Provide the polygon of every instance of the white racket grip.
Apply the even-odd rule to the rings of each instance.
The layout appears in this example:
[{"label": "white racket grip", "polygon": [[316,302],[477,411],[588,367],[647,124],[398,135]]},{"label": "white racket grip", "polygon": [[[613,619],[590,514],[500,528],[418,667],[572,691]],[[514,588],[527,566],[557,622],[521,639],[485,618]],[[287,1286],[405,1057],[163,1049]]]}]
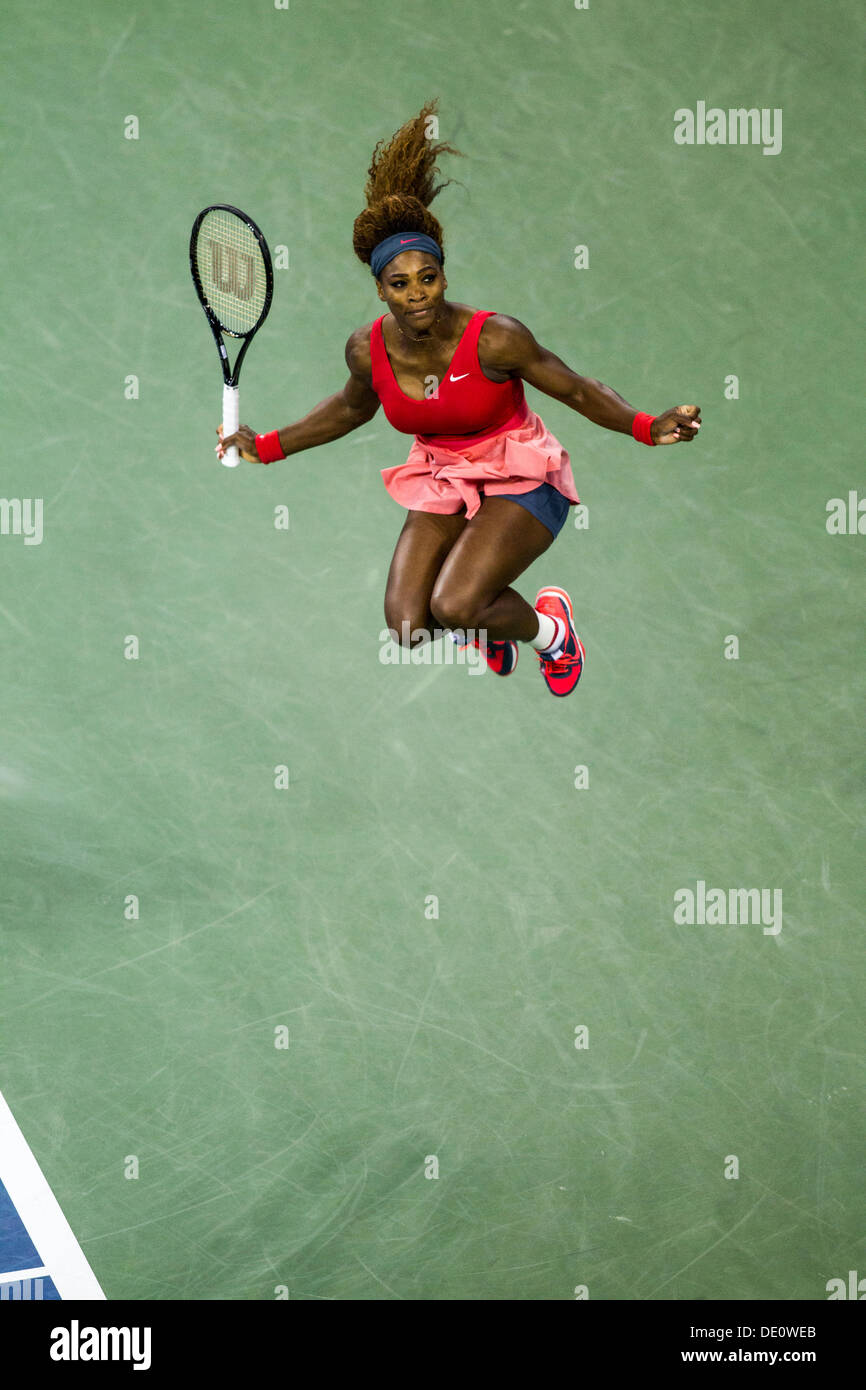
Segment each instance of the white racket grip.
[{"label": "white racket grip", "polygon": [[[223,437],[227,437],[233,434],[238,430],[239,422],[239,387],[225,385],[223,391],[223,407],[222,411]],[[238,451],[236,446],[232,446],[224,454],[221,461],[226,467],[237,467],[240,460]]]}]

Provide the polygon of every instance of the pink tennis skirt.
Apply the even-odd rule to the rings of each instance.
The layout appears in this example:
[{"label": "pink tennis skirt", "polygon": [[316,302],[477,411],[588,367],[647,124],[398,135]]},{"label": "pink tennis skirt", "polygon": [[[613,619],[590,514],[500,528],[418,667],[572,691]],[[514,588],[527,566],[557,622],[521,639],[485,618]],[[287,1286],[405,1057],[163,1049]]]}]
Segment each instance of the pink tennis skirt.
[{"label": "pink tennis skirt", "polygon": [[404,508],[446,514],[458,513],[465,505],[468,520],[477,512],[485,495],[510,494],[519,496],[548,482],[574,505],[579,502],[568,453],[535,412],[528,409],[525,419],[518,425],[488,436],[474,444],[452,440],[447,448],[417,436],[404,464],[381,470],[385,487],[391,497]]}]

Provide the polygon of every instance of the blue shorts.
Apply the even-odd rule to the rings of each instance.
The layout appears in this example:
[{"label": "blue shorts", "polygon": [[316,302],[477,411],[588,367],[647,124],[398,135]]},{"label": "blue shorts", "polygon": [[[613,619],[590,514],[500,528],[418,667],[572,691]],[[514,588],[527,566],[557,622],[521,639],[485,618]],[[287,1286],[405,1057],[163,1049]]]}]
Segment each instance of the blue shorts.
[{"label": "blue shorts", "polygon": [[515,502],[533,514],[550,530],[555,539],[566,520],[570,505],[569,500],[550,484],[545,482],[533,490],[520,494],[495,494]]}]

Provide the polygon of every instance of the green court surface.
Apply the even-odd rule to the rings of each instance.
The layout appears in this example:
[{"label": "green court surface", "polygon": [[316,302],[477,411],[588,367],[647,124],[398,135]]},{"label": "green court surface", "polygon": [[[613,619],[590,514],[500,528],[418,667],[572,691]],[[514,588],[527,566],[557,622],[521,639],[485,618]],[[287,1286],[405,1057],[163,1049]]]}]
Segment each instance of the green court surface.
[{"label": "green court surface", "polygon": [[[786,0],[595,0],[583,11],[564,0],[304,3],[5,3],[5,438],[0,546],[3,1040],[0,1086],[109,1300],[823,1300],[828,1280],[866,1269],[862,1232],[863,616],[866,535],[828,532],[828,502],[866,503],[861,424],[862,6]],[[344,440],[266,468],[223,469],[212,451],[222,392],[216,353],[188,274],[188,233],[199,209],[223,200],[247,210],[289,258],[241,376],[241,419],[264,431],[298,418],[345,383],[344,340],[382,310],[350,241],[373,145],[439,95],[440,135],[465,153],[432,209],[444,223],[450,298],[514,315],[577,371],[610,384],[640,411],[699,402],[705,425],[693,446],[649,450],[528,389],[530,403],[569,450],[585,512],[516,585],[531,601],[541,583],[569,589],[588,656],[581,685],[568,700],[549,696],[528,646],[509,681],[452,664],[387,665],[382,597],[402,514],[379,477],[409,449],[381,414]],[[783,113],[782,145],[676,143],[675,111],[701,104]],[[781,913],[732,923],[675,920],[699,884],[726,897],[754,888]]]}]

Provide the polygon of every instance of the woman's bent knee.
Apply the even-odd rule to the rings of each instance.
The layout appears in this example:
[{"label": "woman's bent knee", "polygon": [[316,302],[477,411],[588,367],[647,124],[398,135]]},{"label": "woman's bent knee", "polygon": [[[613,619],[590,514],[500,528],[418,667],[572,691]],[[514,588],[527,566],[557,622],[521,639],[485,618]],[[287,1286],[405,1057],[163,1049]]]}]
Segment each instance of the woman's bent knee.
[{"label": "woman's bent knee", "polygon": [[435,620],[443,627],[454,631],[477,627],[478,605],[474,600],[465,596],[444,594],[438,595],[434,592],[431,598],[431,611]]},{"label": "woman's bent knee", "polygon": [[392,640],[397,644],[404,647],[414,647],[430,640],[432,635],[424,617],[417,615],[413,618],[405,616],[401,612],[394,613],[386,610],[385,618]]}]

